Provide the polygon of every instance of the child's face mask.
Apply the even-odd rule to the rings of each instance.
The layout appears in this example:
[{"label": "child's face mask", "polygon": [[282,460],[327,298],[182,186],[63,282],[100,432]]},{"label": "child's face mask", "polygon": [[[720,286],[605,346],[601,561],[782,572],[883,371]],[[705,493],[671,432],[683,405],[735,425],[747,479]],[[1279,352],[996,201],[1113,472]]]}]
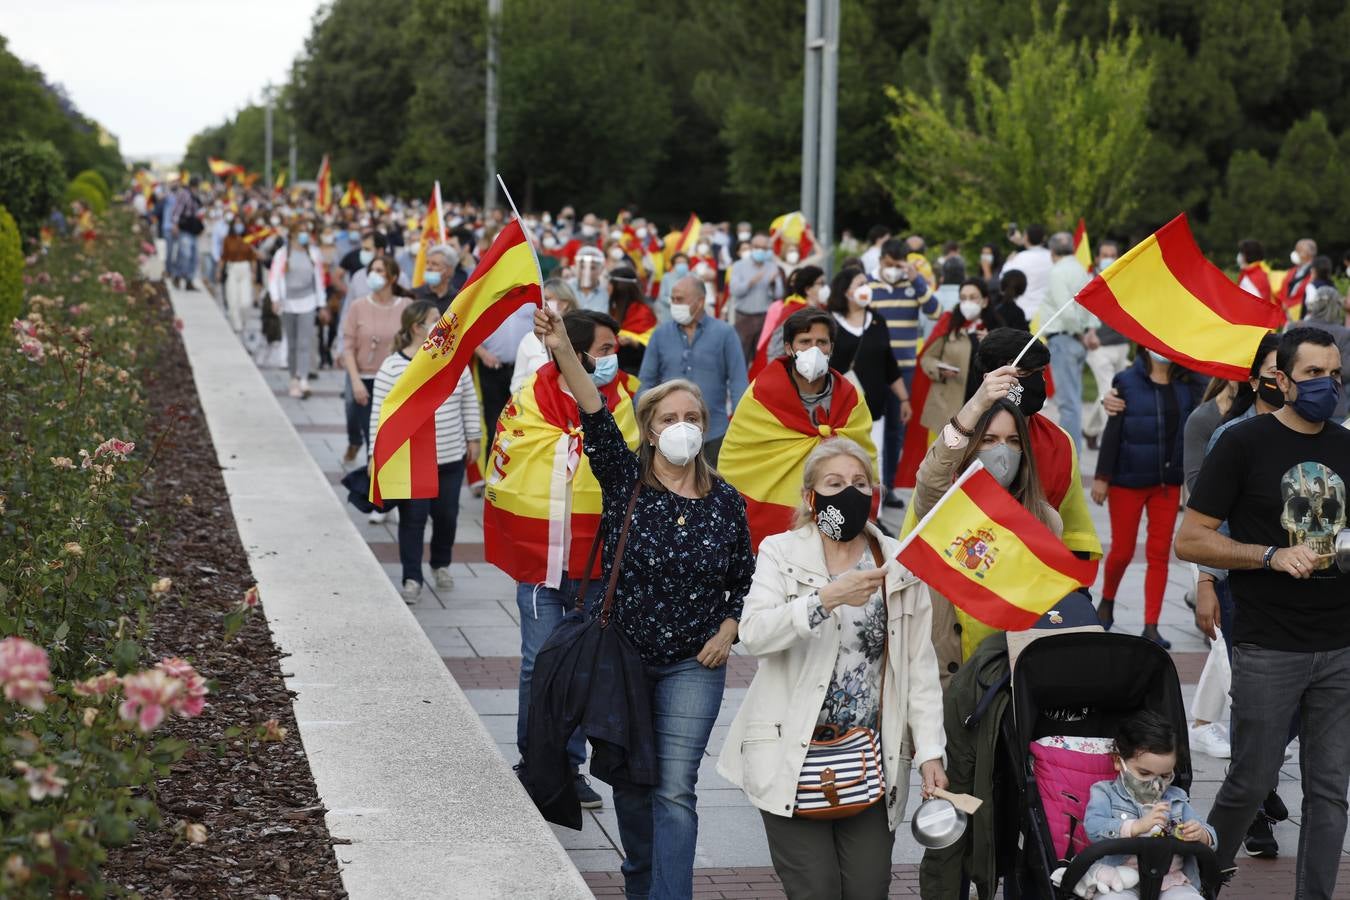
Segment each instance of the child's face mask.
[{"label": "child's face mask", "polygon": [[1143,778],[1134,774],[1127,763],[1122,760],[1118,781],[1122,788],[1141,805],[1150,805],[1158,803],[1166,790],[1172,783],[1174,779],[1174,773],[1170,773],[1164,776],[1155,776],[1148,778]]}]

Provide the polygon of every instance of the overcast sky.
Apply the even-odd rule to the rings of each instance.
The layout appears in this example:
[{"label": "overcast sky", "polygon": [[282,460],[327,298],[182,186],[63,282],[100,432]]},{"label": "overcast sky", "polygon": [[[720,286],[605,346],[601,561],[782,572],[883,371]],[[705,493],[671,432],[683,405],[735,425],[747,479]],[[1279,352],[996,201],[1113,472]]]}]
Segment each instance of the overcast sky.
[{"label": "overcast sky", "polygon": [[81,110],[117,136],[125,156],[181,155],[191,135],[230,116],[252,99],[257,100],[268,81],[283,82],[309,31],[312,17],[322,0],[0,0],[0,33],[8,39],[10,52],[42,69],[49,81],[61,83]]}]

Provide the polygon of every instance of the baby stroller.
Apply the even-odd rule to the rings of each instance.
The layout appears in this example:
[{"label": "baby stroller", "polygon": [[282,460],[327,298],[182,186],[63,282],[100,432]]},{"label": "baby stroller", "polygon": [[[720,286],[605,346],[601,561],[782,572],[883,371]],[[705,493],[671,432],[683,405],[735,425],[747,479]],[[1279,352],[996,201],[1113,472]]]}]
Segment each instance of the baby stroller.
[{"label": "baby stroller", "polygon": [[[1091,744],[1078,738],[1113,738],[1123,717],[1146,708],[1169,718],[1177,732],[1177,762],[1174,784],[1189,792],[1193,774],[1187,738],[1187,721],[1178,677],[1169,654],[1150,641],[1132,635],[1072,633],[1042,637],[1026,646],[1015,662],[1012,680],[1011,723],[1004,719],[1005,750],[1012,755],[1021,814],[1022,845],[1014,875],[1021,897],[1074,898],[1073,890],[1093,863],[1108,855],[1126,854],[1139,859],[1139,900],[1156,900],[1174,855],[1196,858],[1202,883],[1195,888],[1211,900],[1219,895],[1220,874],[1214,852],[1204,845],[1168,837],[1138,837],[1087,844],[1081,821],[1091,782],[1115,777],[1108,758],[1092,760]],[[1067,773],[1046,767],[1051,756],[1036,750],[1047,737],[1055,743],[1084,748],[1082,765]],[[1052,881],[1052,872],[1067,865],[1059,886]]]}]

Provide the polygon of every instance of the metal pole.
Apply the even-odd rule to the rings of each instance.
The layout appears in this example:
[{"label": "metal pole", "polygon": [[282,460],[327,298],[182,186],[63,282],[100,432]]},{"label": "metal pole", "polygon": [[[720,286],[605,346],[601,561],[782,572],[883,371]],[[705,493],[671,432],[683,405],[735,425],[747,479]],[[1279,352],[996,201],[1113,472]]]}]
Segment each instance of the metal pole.
[{"label": "metal pole", "polygon": [[800,208],[808,221],[815,222],[818,185],[818,149],[819,132],[821,59],[823,44],[821,37],[821,0],[807,0],[804,34],[804,75],[801,168],[801,193]]},{"label": "metal pole", "polygon": [[298,168],[297,164],[298,158],[298,152],[294,119],[292,115],[290,123],[289,170],[290,168],[289,180],[291,185],[294,186],[296,182]]},{"label": "metal pole", "polygon": [[501,0],[488,0],[488,21],[486,79],[485,140],[485,181],[483,210],[485,217],[497,204],[497,120],[498,116],[497,71],[499,60],[498,36],[502,4]]},{"label": "metal pole", "polygon": [[840,29],[840,0],[823,0],[825,5],[823,29],[825,46],[823,52],[820,124],[819,190],[816,217],[816,235],[825,254],[825,267],[828,274],[832,270],[835,188],[839,33]]},{"label": "metal pole", "polygon": [[270,82],[264,91],[265,103],[265,141],[264,156],[265,182],[269,187],[274,184],[273,175],[273,92]]}]

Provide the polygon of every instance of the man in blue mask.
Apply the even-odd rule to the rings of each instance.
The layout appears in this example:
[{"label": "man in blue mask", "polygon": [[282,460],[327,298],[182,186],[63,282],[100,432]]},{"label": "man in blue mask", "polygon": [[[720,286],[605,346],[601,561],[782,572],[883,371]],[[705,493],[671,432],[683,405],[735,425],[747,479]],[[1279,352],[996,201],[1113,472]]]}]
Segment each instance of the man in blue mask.
[{"label": "man in blue mask", "polygon": [[[1202,466],[1175,544],[1177,557],[1226,570],[1237,610],[1232,635],[1232,763],[1207,820],[1217,829],[1219,865],[1229,868],[1259,805],[1277,782],[1288,735],[1283,727],[1271,727],[1299,707],[1304,816],[1296,871],[1300,897],[1333,897],[1346,825],[1345,797],[1350,783],[1350,719],[1343,713],[1350,704],[1350,577],[1333,564],[1335,536],[1345,527],[1347,483],[1350,479],[1350,432],[1332,420],[1341,391],[1341,356],[1329,332],[1295,326],[1281,337],[1276,353],[1276,384],[1285,401],[1280,409],[1234,426],[1220,437]],[[1230,537],[1218,531],[1227,519]]]},{"label": "man in blue mask", "polygon": [[431,301],[436,304],[440,312],[444,314],[458,292],[453,276],[459,261],[458,251],[453,246],[446,244],[436,246],[427,251],[426,266],[423,284],[414,291],[414,299]]},{"label": "man in blue mask", "polygon": [[760,231],[752,236],[750,254],[732,264],[729,276],[729,291],[735,314],[735,326],[747,363],[753,361],[767,312],[773,300],[781,297],[781,286],[778,266],[774,263],[767,233]]}]

